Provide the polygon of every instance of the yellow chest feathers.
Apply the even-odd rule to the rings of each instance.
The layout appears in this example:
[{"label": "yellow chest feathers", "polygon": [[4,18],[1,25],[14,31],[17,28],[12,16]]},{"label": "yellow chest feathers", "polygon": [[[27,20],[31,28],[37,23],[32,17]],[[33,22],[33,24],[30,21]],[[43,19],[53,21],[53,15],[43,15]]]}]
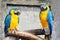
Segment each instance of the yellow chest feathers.
[{"label": "yellow chest feathers", "polygon": [[12,15],[14,16],[11,16],[10,28],[13,29],[15,29],[18,25],[18,16],[16,15]]},{"label": "yellow chest feathers", "polygon": [[48,11],[44,11],[40,13],[40,19],[42,20],[46,20],[47,19]]}]

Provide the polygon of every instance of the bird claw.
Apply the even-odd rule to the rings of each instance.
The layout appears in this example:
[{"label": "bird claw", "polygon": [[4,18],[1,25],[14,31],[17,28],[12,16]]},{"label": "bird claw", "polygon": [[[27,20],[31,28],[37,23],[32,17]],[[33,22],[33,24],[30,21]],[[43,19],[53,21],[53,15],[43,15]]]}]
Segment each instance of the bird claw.
[{"label": "bird claw", "polygon": [[49,28],[44,28],[45,34],[48,35],[50,34],[50,32]]}]

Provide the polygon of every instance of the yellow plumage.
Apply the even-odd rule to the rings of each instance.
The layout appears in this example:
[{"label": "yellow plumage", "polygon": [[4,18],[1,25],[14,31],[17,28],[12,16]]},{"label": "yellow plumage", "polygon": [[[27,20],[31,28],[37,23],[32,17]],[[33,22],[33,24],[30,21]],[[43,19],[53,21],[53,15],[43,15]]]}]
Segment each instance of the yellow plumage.
[{"label": "yellow plumage", "polygon": [[14,14],[14,10],[10,10],[12,11],[9,13],[11,13],[11,17],[10,26],[8,29],[9,30],[15,30],[18,26],[18,15],[16,15]]},{"label": "yellow plumage", "polygon": [[49,26],[47,20],[48,11],[49,9],[47,5],[46,7],[48,8],[46,11],[41,11],[40,14],[39,18],[40,16],[40,21],[42,25],[43,28],[48,28]]}]

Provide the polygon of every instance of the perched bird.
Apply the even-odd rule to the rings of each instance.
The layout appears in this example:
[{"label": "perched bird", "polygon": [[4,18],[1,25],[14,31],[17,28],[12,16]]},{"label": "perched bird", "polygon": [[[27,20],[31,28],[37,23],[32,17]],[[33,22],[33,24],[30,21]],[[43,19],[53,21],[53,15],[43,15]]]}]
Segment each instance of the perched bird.
[{"label": "perched bird", "polygon": [[4,24],[5,24],[4,31],[6,37],[8,35],[6,34],[10,31],[17,30],[19,22],[19,18],[20,12],[17,8],[10,8],[8,11],[8,13],[5,19]]},{"label": "perched bird", "polygon": [[40,19],[40,21],[44,30],[45,30],[46,35],[50,34],[51,37],[52,33],[52,30],[54,17],[52,11],[51,10],[51,6],[45,3],[42,3],[40,6],[40,11],[41,9],[39,17]]}]

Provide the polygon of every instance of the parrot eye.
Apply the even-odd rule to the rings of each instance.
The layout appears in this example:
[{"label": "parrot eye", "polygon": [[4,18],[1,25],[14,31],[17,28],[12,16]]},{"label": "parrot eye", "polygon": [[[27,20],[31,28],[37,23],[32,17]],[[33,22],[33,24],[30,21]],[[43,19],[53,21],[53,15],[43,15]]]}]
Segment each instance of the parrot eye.
[{"label": "parrot eye", "polygon": [[20,15],[20,11],[18,10],[16,10],[14,14],[19,15]]}]

